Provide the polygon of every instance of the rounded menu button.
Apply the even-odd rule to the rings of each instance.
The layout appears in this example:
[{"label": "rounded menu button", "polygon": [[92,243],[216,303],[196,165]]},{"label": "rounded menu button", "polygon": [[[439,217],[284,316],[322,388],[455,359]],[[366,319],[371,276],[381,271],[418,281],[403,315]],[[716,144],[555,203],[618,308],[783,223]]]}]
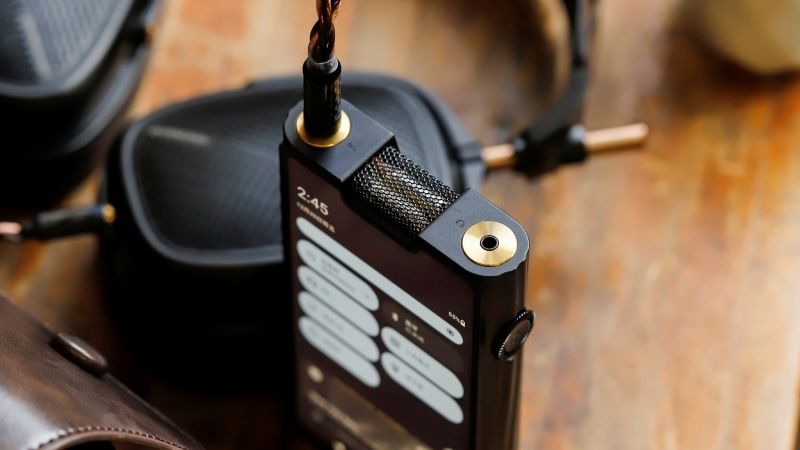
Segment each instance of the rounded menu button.
[{"label": "rounded menu button", "polygon": [[315,270],[338,288],[349,295],[366,308],[372,311],[376,311],[380,305],[378,299],[372,288],[365,282],[348,269],[315,245],[306,240],[299,240],[297,244],[297,251],[304,263]]},{"label": "rounded menu button", "polygon": [[387,373],[394,381],[453,424],[459,424],[463,422],[464,418],[463,412],[456,401],[397,357],[391,353],[384,353],[381,357],[382,366]]},{"label": "rounded menu button", "polygon": [[336,311],[367,334],[374,337],[378,335],[379,331],[379,325],[373,314],[339,290],[309,267],[300,266],[297,273],[299,281],[304,289],[315,295],[315,297],[329,306],[332,310]]},{"label": "rounded menu button", "polygon": [[314,347],[367,386],[374,388],[380,385],[380,377],[376,367],[318,324],[313,320],[307,317],[301,317],[299,320],[299,330],[303,337]]},{"label": "rounded menu button", "polygon": [[384,343],[389,350],[397,356],[437,385],[454,398],[459,398],[463,397],[464,393],[463,385],[454,373],[419,347],[393,328],[386,327],[381,330],[381,336]]},{"label": "rounded menu button", "polygon": [[372,339],[350,323],[338,313],[328,307],[313,295],[306,292],[300,292],[298,299],[298,303],[305,314],[314,319],[369,360],[373,362],[377,362],[380,354],[378,347]]}]

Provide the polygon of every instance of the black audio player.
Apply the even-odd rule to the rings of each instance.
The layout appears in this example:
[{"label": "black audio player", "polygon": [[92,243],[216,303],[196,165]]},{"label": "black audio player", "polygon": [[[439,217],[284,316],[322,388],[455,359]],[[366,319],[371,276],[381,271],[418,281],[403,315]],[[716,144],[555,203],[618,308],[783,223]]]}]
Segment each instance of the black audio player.
[{"label": "black audio player", "polygon": [[301,424],[333,449],[452,450],[509,450],[515,447],[521,361],[516,357],[534,324],[533,313],[525,309],[524,297],[529,247],[528,235],[517,222],[473,190],[459,195],[404,156],[392,133],[343,100],[338,131],[322,140],[308,135],[304,122],[302,102],[289,112],[280,151],[285,253],[291,271],[297,415]]}]

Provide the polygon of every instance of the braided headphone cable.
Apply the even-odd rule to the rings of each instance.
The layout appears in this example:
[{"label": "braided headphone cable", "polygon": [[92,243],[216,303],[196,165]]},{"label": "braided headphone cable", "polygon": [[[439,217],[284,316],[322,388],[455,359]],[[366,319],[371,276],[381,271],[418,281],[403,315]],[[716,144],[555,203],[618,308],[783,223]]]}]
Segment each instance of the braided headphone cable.
[{"label": "braided headphone cable", "polygon": [[342,0],[317,0],[316,2],[318,19],[311,30],[308,51],[309,55],[316,63],[323,63],[328,61],[334,56],[335,40],[335,30],[334,21],[338,15]]}]

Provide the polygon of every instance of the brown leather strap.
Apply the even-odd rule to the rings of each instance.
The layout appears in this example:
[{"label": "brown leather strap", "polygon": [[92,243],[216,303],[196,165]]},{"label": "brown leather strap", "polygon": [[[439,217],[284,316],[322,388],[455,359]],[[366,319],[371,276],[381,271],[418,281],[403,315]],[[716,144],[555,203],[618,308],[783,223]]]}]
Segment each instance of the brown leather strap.
[{"label": "brown leather strap", "polygon": [[125,387],[113,377],[105,372],[103,358],[80,340],[53,334],[42,325],[0,296],[0,448],[12,450],[52,450],[69,448],[92,443],[113,442],[117,448],[141,448],[165,450],[193,450],[202,448],[199,444]]}]

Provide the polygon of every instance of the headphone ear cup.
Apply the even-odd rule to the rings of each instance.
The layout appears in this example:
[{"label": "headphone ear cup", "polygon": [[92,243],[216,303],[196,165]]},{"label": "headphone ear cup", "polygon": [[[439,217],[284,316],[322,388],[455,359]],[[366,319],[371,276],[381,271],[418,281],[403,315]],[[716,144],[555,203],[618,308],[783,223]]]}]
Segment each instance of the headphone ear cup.
[{"label": "headphone ear cup", "polygon": [[136,88],[150,51],[150,45],[137,30],[148,25],[143,18],[153,18],[160,4],[159,0],[79,0],[64,2],[57,0],[11,0],[0,3],[0,28],[5,33],[0,43],[0,121],[3,125],[4,143],[0,152],[0,206],[31,207],[48,206],[63,196],[91,171],[116,132]]},{"label": "headphone ear cup", "polygon": [[[280,206],[278,152],[287,111],[302,98],[302,79],[293,77],[256,83],[244,89],[207,96],[163,108],[136,122],[121,135],[110,156],[101,200],[110,202],[117,209],[117,220],[101,241],[110,301],[137,353],[164,376],[184,384],[189,380],[215,387],[227,377],[229,386],[247,386],[245,378],[260,385],[290,375],[288,270],[284,267]],[[422,92],[405,82],[385,77],[351,74],[342,86],[347,99],[396,133],[400,147],[412,160],[448,183],[460,185],[460,170],[440,123],[450,120],[429,107]]]}]

